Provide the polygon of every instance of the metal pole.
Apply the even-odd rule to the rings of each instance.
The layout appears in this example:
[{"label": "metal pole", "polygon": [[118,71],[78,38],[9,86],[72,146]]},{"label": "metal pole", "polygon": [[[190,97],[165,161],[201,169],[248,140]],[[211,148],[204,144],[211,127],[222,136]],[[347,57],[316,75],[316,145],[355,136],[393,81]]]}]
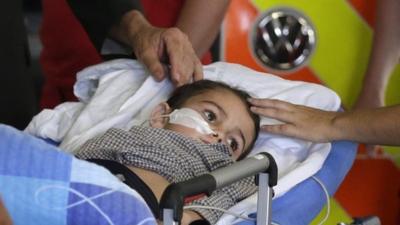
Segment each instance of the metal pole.
[{"label": "metal pole", "polygon": [[231,165],[226,167],[220,168],[209,173],[215,178],[217,184],[216,188],[218,189],[229,185],[243,178],[255,175],[259,172],[267,170],[270,165],[270,160],[266,155],[262,154],[258,154],[248,158],[246,158]]},{"label": "metal pole", "polygon": [[271,223],[271,208],[273,193],[273,189],[268,185],[269,179],[269,174],[267,173],[259,173],[258,178],[258,189],[257,210],[257,220],[256,224],[259,225],[270,225]]},{"label": "metal pole", "polygon": [[163,225],[177,225],[180,223],[176,221],[174,221],[173,216],[173,210],[171,209],[164,209],[163,212]]}]

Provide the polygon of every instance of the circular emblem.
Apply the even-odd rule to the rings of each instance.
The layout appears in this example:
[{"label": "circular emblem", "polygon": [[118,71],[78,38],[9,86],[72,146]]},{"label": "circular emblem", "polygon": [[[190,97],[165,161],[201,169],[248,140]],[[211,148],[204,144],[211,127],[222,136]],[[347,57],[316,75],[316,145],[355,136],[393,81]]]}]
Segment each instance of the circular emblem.
[{"label": "circular emblem", "polygon": [[254,56],[261,65],[270,69],[284,71],[289,71],[297,69],[304,65],[311,55],[314,49],[316,40],[313,27],[308,19],[299,12],[288,8],[274,8],[260,15],[255,24],[251,33],[252,37],[249,39],[251,42],[251,48]]}]

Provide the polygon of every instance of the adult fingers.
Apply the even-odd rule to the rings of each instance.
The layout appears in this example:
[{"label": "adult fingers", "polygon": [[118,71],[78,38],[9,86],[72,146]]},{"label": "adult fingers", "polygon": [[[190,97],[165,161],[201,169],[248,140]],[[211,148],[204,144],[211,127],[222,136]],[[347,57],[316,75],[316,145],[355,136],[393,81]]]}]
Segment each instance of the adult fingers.
[{"label": "adult fingers", "polygon": [[261,126],[260,130],[268,133],[275,134],[276,134],[294,137],[298,138],[302,138],[299,135],[300,133],[296,127],[294,125],[290,124],[279,124],[277,125],[265,125]]},{"label": "adult fingers", "polygon": [[138,58],[146,67],[155,79],[159,81],[163,80],[165,77],[165,75],[163,67],[159,59],[157,52],[150,48],[149,48],[138,54]]},{"label": "adult fingers", "polygon": [[187,36],[177,28],[171,28],[165,31],[164,40],[165,40],[167,53],[170,61],[171,67],[171,79],[177,87],[178,86],[191,82],[193,78],[197,79],[202,78],[202,72],[201,65],[199,65],[199,61]]},{"label": "adult fingers", "polygon": [[308,141],[310,141],[322,143],[332,141],[333,139],[329,137],[329,135],[324,134],[323,130],[317,129],[312,129],[312,127],[302,126],[297,125],[299,124],[294,124],[286,123],[288,124],[268,125],[262,125],[260,128],[261,131],[267,132],[273,134],[285,135],[286,136],[302,139]]},{"label": "adult fingers", "polygon": [[184,53],[185,55],[184,46],[186,41],[183,33],[179,29],[175,28],[169,28],[164,31],[162,39],[165,43],[166,48],[166,52],[171,66],[170,74],[172,82],[177,86],[185,80],[185,69],[188,65],[184,62]]},{"label": "adult fingers", "polygon": [[163,29],[158,28],[147,25],[145,26],[141,26],[143,27],[138,34],[130,36],[130,41],[135,54],[138,60],[147,68],[150,73],[156,80],[160,81],[165,78],[166,74],[162,65],[161,61],[162,57],[162,53],[164,52],[164,45],[161,37]]},{"label": "adult fingers", "polygon": [[293,113],[289,111],[280,109],[278,108],[267,108],[255,106],[253,106],[249,109],[253,112],[259,115],[276,119],[281,121],[291,123],[293,119]]},{"label": "adult fingers", "polygon": [[194,72],[193,77],[195,81],[202,80],[203,78],[203,67],[199,59],[196,59],[194,68]]},{"label": "adult fingers", "polygon": [[295,107],[296,106],[292,104],[284,101],[273,99],[266,99],[249,98],[249,102],[253,105],[258,107],[267,108],[272,108],[281,109],[289,111],[292,111],[293,107]]}]

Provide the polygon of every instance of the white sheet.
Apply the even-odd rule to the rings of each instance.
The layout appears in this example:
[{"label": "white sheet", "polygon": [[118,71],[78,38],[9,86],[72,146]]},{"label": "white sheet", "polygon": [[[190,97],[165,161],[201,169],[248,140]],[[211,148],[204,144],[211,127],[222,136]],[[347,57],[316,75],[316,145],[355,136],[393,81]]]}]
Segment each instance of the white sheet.
[{"label": "white sheet", "polygon": [[[80,99],[80,103],[63,103],[53,110],[44,110],[33,119],[26,130],[31,134],[56,141],[61,141],[60,147],[69,152],[75,152],[77,148],[87,140],[105,131],[111,127],[117,127],[128,130],[132,125],[141,125],[147,118],[152,108],[160,102],[166,100],[173,88],[169,81],[156,82],[136,60],[120,59],[89,67],[78,73],[77,81],[74,87],[74,93]],[[241,65],[218,62],[204,67],[205,79],[220,81],[246,91],[253,97],[278,99],[322,109],[335,111],[339,109],[340,99],[334,92],[320,85],[296,81],[289,81],[273,75],[255,71]],[[329,152],[331,147],[329,143],[318,144],[286,137],[262,133],[258,138],[252,154],[262,151],[266,151],[273,155],[278,165],[279,177],[278,184],[275,188],[275,197],[279,197],[297,184],[311,176],[320,169]],[[253,195],[231,208],[238,213],[254,212],[256,208],[256,197]],[[218,224],[232,224],[233,217],[225,214]],[[262,117],[261,124],[268,124],[277,123],[278,121]]]}]

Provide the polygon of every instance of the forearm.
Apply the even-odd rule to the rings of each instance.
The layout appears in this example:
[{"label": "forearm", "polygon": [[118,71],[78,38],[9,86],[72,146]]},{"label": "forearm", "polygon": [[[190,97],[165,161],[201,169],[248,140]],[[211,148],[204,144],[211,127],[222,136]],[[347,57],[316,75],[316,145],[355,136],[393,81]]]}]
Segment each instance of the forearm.
[{"label": "forearm", "polygon": [[378,90],[385,89],[387,84],[388,79],[393,69],[399,61],[400,55],[400,27],[397,22],[400,21],[400,1],[396,0],[381,0],[377,2],[376,20],[374,32],[373,45],[370,59],[366,74],[364,78],[364,88],[369,90],[374,89]]},{"label": "forearm", "polygon": [[226,11],[229,5],[230,0],[200,0],[202,1],[194,0],[187,0],[184,5],[177,21],[176,26],[180,29],[186,34],[187,34],[189,39],[192,44],[197,56],[201,57],[210,47],[218,34],[220,27]]},{"label": "forearm", "polygon": [[400,105],[390,107],[374,109],[358,110],[337,114],[333,121],[331,130],[332,140],[353,140],[361,143],[389,145],[400,145]]}]

